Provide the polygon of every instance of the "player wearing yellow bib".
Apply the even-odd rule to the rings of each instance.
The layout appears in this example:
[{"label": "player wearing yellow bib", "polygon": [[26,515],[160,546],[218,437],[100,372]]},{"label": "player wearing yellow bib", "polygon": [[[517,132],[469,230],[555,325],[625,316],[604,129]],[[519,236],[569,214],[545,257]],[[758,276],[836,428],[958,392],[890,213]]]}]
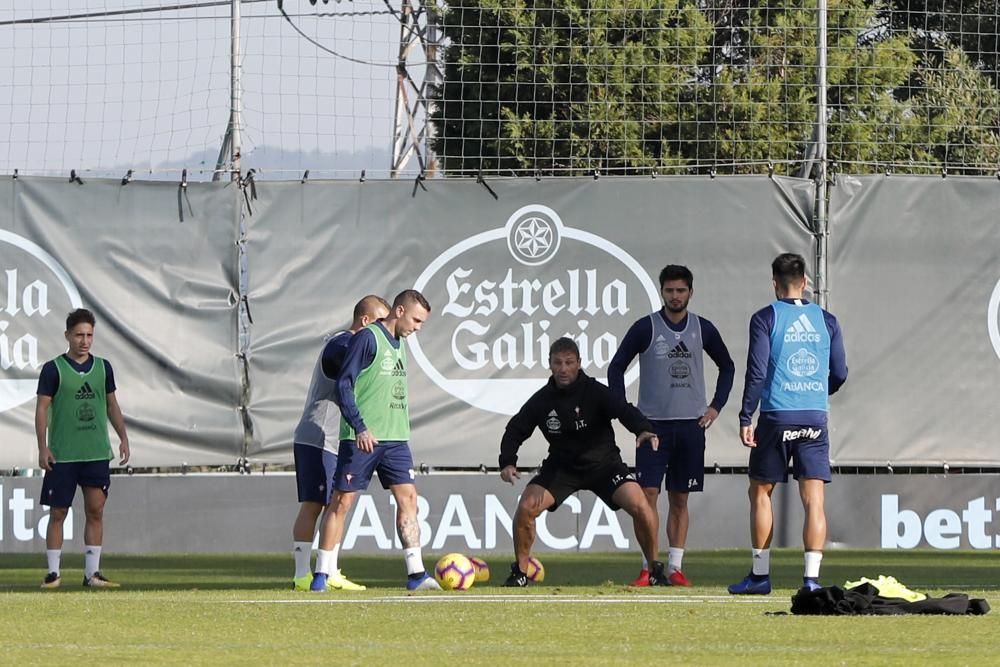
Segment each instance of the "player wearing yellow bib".
[{"label": "player wearing yellow bib", "polygon": [[[430,304],[417,290],[406,290],[395,297],[389,316],[362,329],[351,339],[337,383],[337,393],[342,415],[337,469],[335,477],[336,496],[331,502],[332,519],[324,518],[324,537],[329,527],[329,540],[337,545],[341,541],[345,519],[359,492],[367,489],[373,473],[377,471],[381,485],[393,494],[397,506],[396,527],[403,548],[408,577],[406,586],[409,590],[441,588],[426,572],[422,561],[413,462],[409,446],[410,430],[408,403],[406,337],[420,330],[430,313]],[[336,553],[325,554],[321,552],[324,569],[318,564],[311,589],[318,592],[326,590],[327,575],[337,570]]]},{"label": "player wearing yellow bib", "polygon": [[77,309],[67,316],[65,337],[70,347],[66,353],[43,365],[38,384],[35,421],[40,467],[45,469],[40,504],[51,507],[46,537],[48,572],[42,584],[42,588],[57,588],[61,584],[60,563],[63,540],[63,525],[78,486],[82,488],[86,520],[84,533],[85,553],[84,587],[118,587],[100,572],[100,557],[103,540],[103,511],[110,485],[109,462],[114,457],[107,428],[109,420],[120,439],[119,451],[122,466],[129,460],[130,452],[123,415],[116,398],[113,370],[109,362],[89,354],[94,335],[95,317],[87,309]]}]

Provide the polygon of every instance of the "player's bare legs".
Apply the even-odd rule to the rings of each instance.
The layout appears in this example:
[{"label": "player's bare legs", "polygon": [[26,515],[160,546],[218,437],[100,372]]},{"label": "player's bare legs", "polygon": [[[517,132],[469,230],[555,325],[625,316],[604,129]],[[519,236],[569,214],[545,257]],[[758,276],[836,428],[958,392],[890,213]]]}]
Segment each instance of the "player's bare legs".
[{"label": "player's bare legs", "polygon": [[751,479],[749,489],[751,534],[751,542],[754,549],[769,549],[773,536],[773,512],[771,499],[775,483]]},{"label": "player's bare legs", "polygon": [[396,528],[403,550],[407,573],[407,589],[412,590],[440,590],[440,586],[435,579],[427,574],[422,561],[420,527],[418,516],[418,495],[415,485],[411,483],[391,485],[390,490],[396,501],[397,508],[396,517]]},{"label": "player's bare legs", "polygon": [[804,562],[804,586],[812,590],[820,586],[818,579],[823,555],[822,552],[825,545],[827,529],[824,504],[825,496],[825,483],[819,479],[799,479],[799,491],[805,514],[803,528]]},{"label": "player's bare legs", "polygon": [[538,516],[554,504],[555,500],[551,493],[542,486],[535,484],[528,484],[521,496],[514,517],[514,547],[516,561],[521,572],[527,571],[531,549],[536,537],[536,527],[535,523]]},{"label": "player's bare legs", "polygon": [[293,526],[293,540],[297,542],[312,542],[314,535],[317,521],[324,509],[323,504],[308,501],[300,503],[298,513]]},{"label": "player's bare legs", "polygon": [[103,511],[107,498],[106,494],[101,488],[84,486],[82,490],[86,520],[84,532],[84,541],[86,545],[102,546],[103,541]]},{"label": "player's bare legs", "polygon": [[611,499],[632,517],[636,538],[647,562],[651,564],[658,559],[657,543],[658,523],[655,512],[649,507],[648,496],[636,483],[624,483],[615,491]]},{"label": "player's bare legs", "polygon": [[654,553],[659,553],[658,536],[659,516],[657,507],[660,490],[658,487],[642,487],[642,492],[653,516],[654,524],[657,528],[653,536],[654,539],[653,548]]},{"label": "player's bare legs", "polygon": [[46,533],[46,546],[47,550],[58,550],[62,549],[64,536],[63,529],[65,520],[68,515],[69,508],[63,507],[50,507],[49,520]]},{"label": "player's bare legs", "polygon": [[818,479],[799,479],[799,490],[805,514],[803,532],[803,544],[806,551],[822,551],[825,545],[827,529],[824,504],[825,496],[825,485],[823,481]]},{"label": "player's bare legs", "polygon": [[342,541],[346,518],[357,496],[357,492],[334,492],[331,502],[324,511],[320,528],[320,549],[331,549]]},{"label": "player's bare legs", "polygon": [[689,518],[688,505],[689,493],[668,491],[669,508],[666,528],[669,546],[684,549],[689,526]]},{"label": "player's bare legs", "polygon": [[420,536],[419,523],[417,517],[417,492],[414,484],[392,485],[391,490],[397,504],[396,521],[396,529],[402,545],[404,549],[420,546]]}]

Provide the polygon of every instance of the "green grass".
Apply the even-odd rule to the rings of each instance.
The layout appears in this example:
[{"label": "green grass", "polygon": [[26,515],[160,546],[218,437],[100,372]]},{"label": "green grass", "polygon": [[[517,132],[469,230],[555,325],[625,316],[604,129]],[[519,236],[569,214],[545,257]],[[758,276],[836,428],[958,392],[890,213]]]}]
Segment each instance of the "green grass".
[{"label": "green grass", "polygon": [[[731,598],[724,589],[748,569],[747,551],[688,552],[684,570],[696,585],[690,589],[631,590],[623,584],[637,573],[637,555],[545,555],[546,581],[525,591],[478,585],[466,593],[408,593],[402,589],[402,558],[343,557],[341,565],[350,578],[370,586],[365,592],[318,595],[290,591],[291,555],[216,555],[104,556],[101,568],[124,587],[111,592],[80,588],[82,558],[65,555],[61,590],[39,591],[44,555],[0,555],[0,663],[7,665],[123,664],[300,665],[494,665],[827,665],[983,665],[1000,663],[1000,611],[981,617],[803,617],[784,615],[801,573],[801,552],[780,550],[771,557],[776,591],[767,597]],[[995,552],[930,552],[834,551],[826,554],[822,580],[830,585],[863,576],[892,575],[914,589],[938,596],[955,589],[998,604],[999,569]],[[510,554],[489,555],[495,585],[504,577]]]}]

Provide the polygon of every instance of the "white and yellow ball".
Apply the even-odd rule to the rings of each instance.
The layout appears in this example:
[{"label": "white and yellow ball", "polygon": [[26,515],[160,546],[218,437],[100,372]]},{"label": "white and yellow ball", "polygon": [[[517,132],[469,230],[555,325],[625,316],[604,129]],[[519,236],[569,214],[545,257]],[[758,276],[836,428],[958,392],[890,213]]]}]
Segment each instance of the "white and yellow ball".
[{"label": "white and yellow ball", "polygon": [[545,572],[542,564],[536,557],[532,556],[528,558],[528,564],[525,573],[529,581],[536,583],[540,583],[544,580]]},{"label": "white and yellow ball", "polygon": [[468,557],[475,570],[475,583],[484,583],[489,581],[490,577],[490,569],[487,562],[477,557]]},{"label": "white and yellow ball", "polygon": [[466,590],[471,587],[476,580],[476,570],[471,560],[462,554],[452,553],[444,556],[438,560],[434,570],[435,578],[444,590]]}]

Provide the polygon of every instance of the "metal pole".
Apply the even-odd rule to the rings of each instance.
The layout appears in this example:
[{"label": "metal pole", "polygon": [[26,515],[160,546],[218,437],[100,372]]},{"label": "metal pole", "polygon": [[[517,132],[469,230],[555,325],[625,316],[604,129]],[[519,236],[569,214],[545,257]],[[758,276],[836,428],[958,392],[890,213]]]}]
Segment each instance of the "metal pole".
[{"label": "metal pole", "polygon": [[241,112],[242,106],[241,83],[241,51],[240,38],[241,0],[232,0],[231,9],[231,99],[229,135],[230,139],[230,158],[232,173],[232,180],[239,180],[241,172]]},{"label": "metal pole", "polygon": [[816,278],[814,288],[814,301],[824,308],[828,307],[828,240],[829,236],[827,167],[828,163],[827,138],[827,16],[828,4],[827,0],[818,0],[817,60],[817,148],[816,227]]}]

